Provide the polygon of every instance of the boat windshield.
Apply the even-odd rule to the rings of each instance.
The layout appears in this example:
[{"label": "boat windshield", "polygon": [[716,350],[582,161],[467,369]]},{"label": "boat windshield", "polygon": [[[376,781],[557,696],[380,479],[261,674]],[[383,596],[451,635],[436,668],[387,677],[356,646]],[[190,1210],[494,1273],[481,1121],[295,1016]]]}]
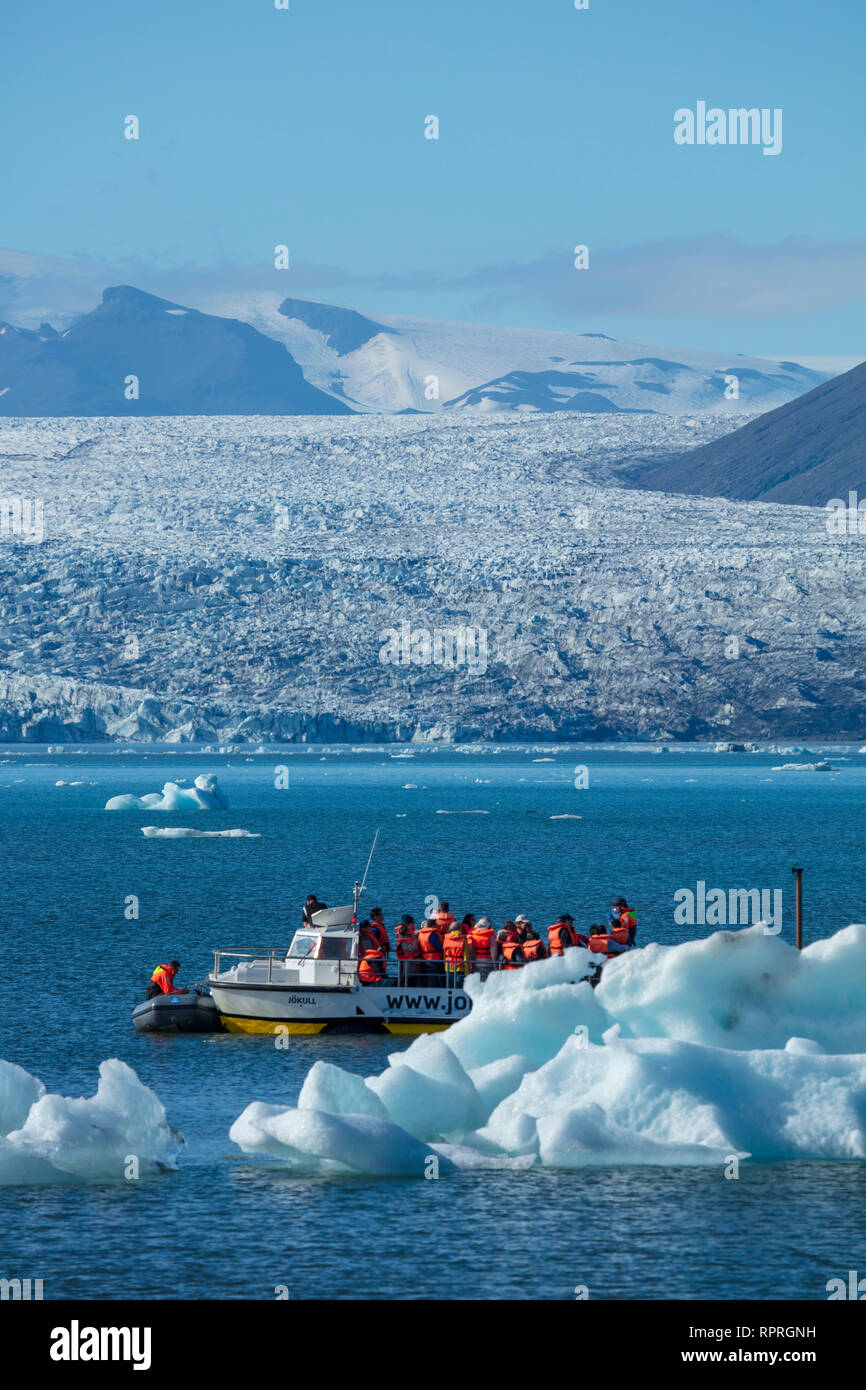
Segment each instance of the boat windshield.
[{"label": "boat windshield", "polygon": [[296,957],[306,957],[314,955],[316,942],[318,938],[314,936],[305,934],[298,932],[294,937],[289,950],[289,956]]},{"label": "boat windshield", "polygon": [[340,937],[322,936],[318,959],[346,959],[351,957],[352,951],[352,940],[347,937]]},{"label": "boat windshield", "polygon": [[352,938],[345,936],[321,936],[297,932],[293,940],[288,953],[289,957],[331,960],[352,959]]}]

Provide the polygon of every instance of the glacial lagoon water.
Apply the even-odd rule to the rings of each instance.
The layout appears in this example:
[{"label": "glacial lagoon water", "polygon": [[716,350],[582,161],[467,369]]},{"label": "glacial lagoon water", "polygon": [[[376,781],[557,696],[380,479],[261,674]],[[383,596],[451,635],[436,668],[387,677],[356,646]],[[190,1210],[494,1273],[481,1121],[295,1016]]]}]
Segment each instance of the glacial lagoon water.
[{"label": "glacial lagoon water", "polygon": [[[784,937],[793,939],[793,863],[803,863],[806,941],[866,917],[861,863],[866,757],[850,747],[828,755],[839,772],[775,771],[783,763],[816,763],[826,752],[722,754],[684,748],[665,752],[533,747],[493,749],[366,750],[307,748],[213,754],[191,749],[11,748],[0,750],[3,970],[0,1056],[24,1067],[63,1095],[92,1095],[101,1059],[120,1057],[157,1093],[186,1141],[177,1172],[139,1181],[0,1189],[0,1276],[44,1279],[45,1298],[272,1298],[280,1285],[294,1298],[569,1298],[584,1284],[591,1298],[826,1298],[826,1281],[866,1265],[866,1165],[847,1162],[743,1164],[736,1182],[712,1167],[460,1172],[438,1180],[298,1177],[239,1153],[228,1138],[229,1126],[251,1099],[292,1105],[311,1064],[320,1057],[362,1074],[381,1072],[388,1054],[409,1044],[391,1037],[299,1037],[281,1050],[269,1038],[140,1036],[129,1017],[155,964],[173,955],[181,959],[183,984],[203,977],[216,947],[283,945],[294,931],[303,897],[313,889],[329,904],[345,901],[381,826],[366,903],[383,905],[390,925],[407,909],[420,919],[427,895],[447,896],[456,910],[486,911],[497,923],[521,910],[543,927],[566,905],[581,926],[601,918],[612,896],[623,892],[638,906],[641,941],[678,942],[713,928],[674,923],[674,895],[684,887],[769,888],[783,891]],[[215,772],[230,809],[204,812],[104,811],[109,796],[160,791],[165,782]],[[141,827],[155,824],[196,829],[247,829],[250,838],[147,837]],[[138,899],[138,919],[126,916],[130,894]]]}]

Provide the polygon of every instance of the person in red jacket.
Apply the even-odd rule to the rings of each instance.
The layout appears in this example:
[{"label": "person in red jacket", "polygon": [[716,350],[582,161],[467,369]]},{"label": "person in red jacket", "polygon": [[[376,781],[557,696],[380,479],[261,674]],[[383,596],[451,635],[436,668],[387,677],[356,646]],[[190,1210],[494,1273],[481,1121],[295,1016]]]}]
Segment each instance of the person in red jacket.
[{"label": "person in red jacket", "polygon": [[175,989],[174,982],[175,976],[180,967],[180,963],[176,960],[172,960],[169,964],[160,964],[153,973],[146,992],[146,999],[150,1000],[162,994],[168,995],[175,994],[188,994],[188,989]]}]

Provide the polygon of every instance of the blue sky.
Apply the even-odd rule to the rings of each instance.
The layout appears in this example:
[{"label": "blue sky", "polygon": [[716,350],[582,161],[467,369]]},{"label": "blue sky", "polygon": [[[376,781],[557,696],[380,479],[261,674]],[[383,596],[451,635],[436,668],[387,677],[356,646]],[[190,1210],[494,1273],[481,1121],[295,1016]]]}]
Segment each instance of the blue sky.
[{"label": "blue sky", "polygon": [[[860,0],[821,6],[801,0],[730,0],[718,7],[687,0],[590,0],[587,12],[565,0],[294,0],[285,12],[266,0],[142,0],[138,3],[6,0],[4,15],[3,163],[4,213],[0,244],[16,250],[89,262],[192,302],[200,284],[260,286],[382,313],[408,313],[584,331],[752,353],[865,353],[866,248],[862,84],[866,21]],[[775,158],[752,146],[680,147],[673,142],[675,109],[709,105],[783,108],[783,149]],[[271,265],[276,243],[291,247],[292,269],[277,273]],[[590,270],[571,269],[571,249],[579,242],[590,246]],[[140,116],[141,140],[123,139],[123,117]],[[424,139],[424,118],[436,114],[440,140]]]}]

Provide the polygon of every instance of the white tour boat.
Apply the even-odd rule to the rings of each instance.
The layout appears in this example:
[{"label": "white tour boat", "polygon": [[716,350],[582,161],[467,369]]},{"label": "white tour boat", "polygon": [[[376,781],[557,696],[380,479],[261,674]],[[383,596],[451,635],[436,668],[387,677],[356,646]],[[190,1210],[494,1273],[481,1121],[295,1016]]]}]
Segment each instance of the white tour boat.
[{"label": "white tour boat", "polygon": [[234,1033],[311,1034],[342,1032],[385,1032],[400,1034],[440,1031],[470,1013],[472,1002],[460,974],[445,973],[443,962],[401,961],[388,955],[386,979],[376,984],[361,984],[358,975],[358,901],[361,889],[356,884],[354,905],[315,912],[311,924],[298,929],[289,946],[262,951],[221,949],[215,952],[214,966],[206,981],[224,1028]]}]

